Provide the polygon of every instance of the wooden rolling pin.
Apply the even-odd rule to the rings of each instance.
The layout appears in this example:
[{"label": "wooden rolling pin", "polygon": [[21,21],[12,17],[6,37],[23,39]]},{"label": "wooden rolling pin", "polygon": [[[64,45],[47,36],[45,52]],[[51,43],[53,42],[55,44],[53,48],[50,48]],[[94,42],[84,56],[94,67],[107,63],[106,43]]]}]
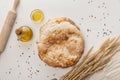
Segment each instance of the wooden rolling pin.
[{"label": "wooden rolling pin", "polygon": [[8,41],[9,37],[13,27],[15,21],[17,16],[16,10],[19,3],[19,0],[14,0],[14,4],[12,10],[9,11],[4,24],[2,30],[0,34],[0,52],[1,54],[4,50]]}]

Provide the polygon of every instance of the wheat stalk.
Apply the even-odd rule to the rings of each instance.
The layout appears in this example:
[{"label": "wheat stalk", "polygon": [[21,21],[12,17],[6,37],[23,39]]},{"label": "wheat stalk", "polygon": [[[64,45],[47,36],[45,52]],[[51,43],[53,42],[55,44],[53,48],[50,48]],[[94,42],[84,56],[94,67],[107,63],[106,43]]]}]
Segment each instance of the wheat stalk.
[{"label": "wheat stalk", "polygon": [[105,67],[112,57],[113,56],[119,51],[120,51],[120,43],[119,39],[120,37],[113,37],[115,38],[110,38],[105,41],[104,42],[99,49],[91,54],[93,47],[91,48],[90,49],[87,53],[87,55],[83,58],[82,62],[77,65],[74,67],[73,68],[73,69],[59,79],[62,80],[85,80],[85,78],[94,73],[98,71],[103,69]]}]

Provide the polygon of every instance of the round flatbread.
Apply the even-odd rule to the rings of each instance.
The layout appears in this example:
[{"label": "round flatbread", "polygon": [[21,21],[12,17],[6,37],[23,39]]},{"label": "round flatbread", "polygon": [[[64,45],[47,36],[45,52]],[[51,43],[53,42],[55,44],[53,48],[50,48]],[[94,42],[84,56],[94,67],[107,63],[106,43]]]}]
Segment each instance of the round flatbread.
[{"label": "round flatbread", "polygon": [[50,20],[42,26],[41,25],[39,36],[38,43],[37,41],[38,49],[38,54],[41,60],[42,60],[46,63],[51,66],[57,67],[61,67],[63,68],[71,66],[77,63],[79,60],[84,50],[84,40],[79,28],[77,27],[73,21],[67,18],[63,17],[64,18],[57,18]]}]

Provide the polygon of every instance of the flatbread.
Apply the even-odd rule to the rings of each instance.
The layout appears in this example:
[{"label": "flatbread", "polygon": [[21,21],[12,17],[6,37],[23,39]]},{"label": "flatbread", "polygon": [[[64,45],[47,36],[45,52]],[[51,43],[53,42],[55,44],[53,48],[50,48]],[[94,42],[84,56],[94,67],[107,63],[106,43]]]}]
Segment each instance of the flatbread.
[{"label": "flatbread", "polygon": [[55,67],[61,67],[63,68],[71,66],[77,63],[79,60],[84,50],[84,40],[79,28],[77,27],[73,21],[67,18],[63,17],[61,18],[57,18],[50,20],[42,26],[41,26],[39,34],[39,38],[37,43],[38,47],[38,54],[41,60],[42,60],[49,65]]}]

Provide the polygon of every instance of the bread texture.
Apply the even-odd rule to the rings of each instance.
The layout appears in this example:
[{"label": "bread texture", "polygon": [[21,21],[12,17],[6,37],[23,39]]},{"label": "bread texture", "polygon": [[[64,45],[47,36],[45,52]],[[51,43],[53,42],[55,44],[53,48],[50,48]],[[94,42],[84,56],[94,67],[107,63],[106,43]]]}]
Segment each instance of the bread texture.
[{"label": "bread texture", "polygon": [[68,18],[64,17],[60,18],[57,18],[50,20],[42,26],[41,26],[39,34],[39,38],[37,43],[38,47],[38,54],[41,60],[42,60],[49,65],[54,67],[58,67],[65,68],[73,65],[77,63],[79,60],[84,50],[84,40],[79,28],[77,27],[73,21]]}]

